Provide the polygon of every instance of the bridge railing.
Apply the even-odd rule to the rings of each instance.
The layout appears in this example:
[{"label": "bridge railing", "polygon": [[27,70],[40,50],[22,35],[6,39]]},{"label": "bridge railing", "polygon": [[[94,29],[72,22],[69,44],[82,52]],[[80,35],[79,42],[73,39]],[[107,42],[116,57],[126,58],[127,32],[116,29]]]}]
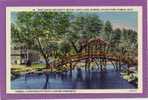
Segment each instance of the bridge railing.
[{"label": "bridge railing", "polygon": [[132,64],[132,63],[137,64],[137,60],[134,59],[128,56],[120,54],[121,53],[115,53],[109,52],[99,51],[95,52],[97,51],[95,50],[91,52],[81,52],[74,55],[69,55],[64,57],[60,60],[57,60],[51,63],[50,66],[55,67],[68,63],[76,61],[80,61],[80,60],[89,58],[98,57],[103,57],[107,59],[108,58],[110,58],[117,61],[121,61],[125,63]]}]

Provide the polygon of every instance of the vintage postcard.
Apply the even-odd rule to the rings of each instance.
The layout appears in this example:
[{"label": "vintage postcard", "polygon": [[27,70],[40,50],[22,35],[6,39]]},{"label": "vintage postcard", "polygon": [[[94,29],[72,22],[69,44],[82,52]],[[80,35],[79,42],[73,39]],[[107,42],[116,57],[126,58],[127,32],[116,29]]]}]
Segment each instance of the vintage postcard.
[{"label": "vintage postcard", "polygon": [[[91,5],[83,6],[83,4],[70,6],[69,4],[59,6],[56,2],[51,2],[53,5],[41,4],[39,7],[35,2],[31,5],[27,2],[22,3],[14,2],[16,3],[6,2],[7,5],[2,6],[2,10],[4,13],[0,20],[3,26],[4,24],[6,28],[2,31],[4,35],[0,36],[0,40],[5,40],[5,43],[1,42],[1,47],[5,47],[2,51],[2,56],[6,59],[0,61],[2,67],[1,74],[3,74],[2,81],[2,95],[5,98],[16,98],[14,97],[23,98],[26,94],[25,98],[33,98],[32,95],[36,98],[71,98],[110,97],[135,97],[146,96],[147,87],[146,86],[147,79],[146,74],[147,68],[146,64],[147,56],[146,40],[146,23],[144,3],[136,2],[137,3],[131,2],[131,6],[127,5],[125,1],[124,5],[119,4],[118,6],[116,1],[114,5],[98,4],[98,6]],[[5,27],[1,27],[2,30]]]},{"label": "vintage postcard", "polygon": [[137,6],[133,7],[117,7],[112,6],[108,7],[6,7],[7,20],[6,24],[7,28],[7,92],[15,93],[23,91],[22,93],[141,93],[142,91],[142,8]]}]

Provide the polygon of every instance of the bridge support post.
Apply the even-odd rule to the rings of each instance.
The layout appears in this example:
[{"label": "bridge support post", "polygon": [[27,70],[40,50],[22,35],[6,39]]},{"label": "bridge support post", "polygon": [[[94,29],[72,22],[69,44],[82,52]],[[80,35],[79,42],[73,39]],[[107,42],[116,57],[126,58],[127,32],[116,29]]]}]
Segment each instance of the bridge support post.
[{"label": "bridge support post", "polygon": [[116,69],[116,65],[111,61],[112,65],[113,65],[114,69]]},{"label": "bridge support post", "polygon": [[100,71],[100,67],[95,57],[93,60],[97,66],[99,71]]},{"label": "bridge support post", "polygon": [[128,70],[126,71],[128,71],[128,75],[130,75],[130,69],[129,71],[130,65],[128,64],[127,68],[128,66]]},{"label": "bridge support post", "polygon": [[119,69],[118,62],[116,60],[115,65],[116,66],[115,69],[117,72]]},{"label": "bridge support post", "polygon": [[104,69],[106,72],[107,68],[106,70],[107,62],[105,55],[104,58]]},{"label": "bridge support post", "polygon": [[70,77],[72,77],[72,63],[70,63]]},{"label": "bridge support post", "polygon": [[104,68],[103,67],[103,59],[100,59],[100,68],[101,72],[102,72]]},{"label": "bridge support post", "polygon": [[119,65],[119,71],[121,71],[121,62],[119,61],[118,67]]},{"label": "bridge support post", "polygon": [[103,70],[103,66],[104,65],[100,64],[100,69],[102,73]]},{"label": "bridge support post", "polygon": [[91,63],[89,59],[88,63],[88,67],[87,65],[88,69],[88,70],[90,74],[90,63]]},{"label": "bridge support post", "polygon": [[89,61],[85,60],[85,71],[87,71],[87,62]]}]

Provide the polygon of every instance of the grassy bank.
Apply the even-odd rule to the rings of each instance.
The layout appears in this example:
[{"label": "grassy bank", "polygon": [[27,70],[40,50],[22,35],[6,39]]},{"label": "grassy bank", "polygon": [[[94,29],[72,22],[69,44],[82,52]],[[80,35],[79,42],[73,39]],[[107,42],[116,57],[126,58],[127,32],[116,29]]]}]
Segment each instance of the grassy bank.
[{"label": "grassy bank", "polygon": [[54,72],[62,72],[66,70],[69,70],[69,67],[65,66],[60,67],[56,68],[52,68],[52,70],[50,69],[46,69],[46,65],[44,64],[32,64],[31,66],[21,65],[12,65],[11,70],[11,80],[12,80],[21,75],[23,75],[29,73],[38,73],[51,72],[51,71]]},{"label": "grassy bank", "polygon": [[18,76],[24,74],[34,72],[41,71],[43,71],[41,70],[45,68],[45,64],[32,64],[31,66],[21,65],[12,65],[11,70],[11,79],[14,79]]}]

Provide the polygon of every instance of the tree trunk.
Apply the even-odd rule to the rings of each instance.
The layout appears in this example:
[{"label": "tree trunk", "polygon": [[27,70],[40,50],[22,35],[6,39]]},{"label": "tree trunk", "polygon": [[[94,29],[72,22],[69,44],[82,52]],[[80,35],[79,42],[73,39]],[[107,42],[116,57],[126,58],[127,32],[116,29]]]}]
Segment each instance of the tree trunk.
[{"label": "tree trunk", "polygon": [[[43,57],[44,57],[46,63],[46,67],[47,69],[49,65],[47,56],[46,55],[44,52],[41,44],[39,38],[37,38],[38,46]],[[46,89],[47,89],[48,82],[49,78],[49,75],[46,73],[45,72],[46,80],[45,84],[43,88]],[[51,69],[52,71],[52,68]]]},{"label": "tree trunk", "polygon": [[39,38],[37,38],[38,46],[42,55],[43,56],[46,63],[46,68],[48,68],[49,62],[48,64],[48,59],[45,53],[44,52],[41,44]]},{"label": "tree trunk", "polygon": [[73,45],[72,46],[74,49],[76,53],[80,53],[79,52],[74,42],[72,41],[69,42]]}]

